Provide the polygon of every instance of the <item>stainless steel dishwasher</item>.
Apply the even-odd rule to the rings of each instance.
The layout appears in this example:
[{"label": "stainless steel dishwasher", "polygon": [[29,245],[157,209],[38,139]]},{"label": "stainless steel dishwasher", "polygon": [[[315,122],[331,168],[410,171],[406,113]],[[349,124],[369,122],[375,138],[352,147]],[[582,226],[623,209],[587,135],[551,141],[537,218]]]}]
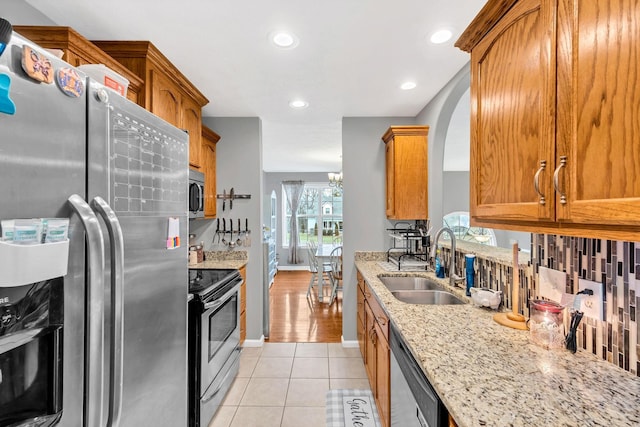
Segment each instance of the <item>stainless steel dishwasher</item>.
[{"label": "stainless steel dishwasher", "polygon": [[433,389],[421,368],[413,357],[395,326],[391,323],[389,344],[391,351],[391,427],[437,427],[448,426],[448,411]]}]

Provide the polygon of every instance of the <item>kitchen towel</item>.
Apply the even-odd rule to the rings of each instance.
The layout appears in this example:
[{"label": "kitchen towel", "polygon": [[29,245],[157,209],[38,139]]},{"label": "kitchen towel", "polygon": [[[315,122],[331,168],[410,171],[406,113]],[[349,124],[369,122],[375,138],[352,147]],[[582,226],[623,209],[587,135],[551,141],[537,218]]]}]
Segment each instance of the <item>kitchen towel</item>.
[{"label": "kitchen towel", "polygon": [[356,426],[371,427],[379,427],[381,426],[373,395],[370,390],[352,389],[334,389],[328,391],[326,395],[326,427],[352,427]]}]

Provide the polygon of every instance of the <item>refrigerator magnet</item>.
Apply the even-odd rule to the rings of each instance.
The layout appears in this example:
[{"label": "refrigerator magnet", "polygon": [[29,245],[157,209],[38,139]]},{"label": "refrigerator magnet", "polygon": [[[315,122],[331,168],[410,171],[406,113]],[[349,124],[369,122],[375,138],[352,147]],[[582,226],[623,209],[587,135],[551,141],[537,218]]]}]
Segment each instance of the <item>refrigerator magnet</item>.
[{"label": "refrigerator magnet", "polygon": [[55,76],[58,86],[62,92],[71,97],[80,97],[84,93],[85,85],[84,81],[74,69],[65,67],[56,70]]},{"label": "refrigerator magnet", "polygon": [[53,66],[50,60],[40,52],[38,52],[29,46],[23,46],[22,59],[21,63],[23,69],[29,77],[37,81],[49,84],[53,83],[54,75],[54,71]]},{"label": "refrigerator magnet", "polygon": [[0,112],[10,115],[15,114],[16,108],[14,102],[10,98],[9,94],[9,90],[11,82],[11,77],[5,74],[0,74]]},{"label": "refrigerator magnet", "polygon": [[12,35],[12,26],[10,22],[0,17],[0,55],[1,57],[6,47],[9,43]]}]

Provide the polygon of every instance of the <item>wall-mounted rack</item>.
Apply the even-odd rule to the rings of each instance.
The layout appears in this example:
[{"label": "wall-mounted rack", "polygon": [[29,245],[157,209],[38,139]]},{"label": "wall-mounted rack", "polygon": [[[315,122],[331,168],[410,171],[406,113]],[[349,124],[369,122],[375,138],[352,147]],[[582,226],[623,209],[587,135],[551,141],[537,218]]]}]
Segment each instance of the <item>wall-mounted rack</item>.
[{"label": "wall-mounted rack", "polygon": [[249,194],[232,194],[234,195],[228,194],[217,194],[216,197],[218,199],[228,200],[243,199],[251,199],[251,195]]},{"label": "wall-mounted rack", "polygon": [[222,210],[225,211],[226,200],[229,200],[229,209],[233,209],[233,200],[238,199],[250,199],[252,195],[248,194],[235,194],[233,186],[227,194],[227,190],[223,190],[223,194],[217,194],[216,197],[218,199],[223,199]]}]

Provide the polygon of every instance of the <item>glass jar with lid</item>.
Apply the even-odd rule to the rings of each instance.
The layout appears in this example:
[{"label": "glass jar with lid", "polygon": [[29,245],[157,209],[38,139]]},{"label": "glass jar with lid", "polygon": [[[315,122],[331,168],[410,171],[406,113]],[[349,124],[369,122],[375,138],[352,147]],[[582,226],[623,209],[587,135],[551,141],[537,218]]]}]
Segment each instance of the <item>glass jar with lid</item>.
[{"label": "glass jar with lid", "polygon": [[564,326],[564,306],[552,301],[538,300],[530,300],[530,317],[529,321],[530,339],[531,342],[544,348],[553,349],[564,348],[565,333]]}]

